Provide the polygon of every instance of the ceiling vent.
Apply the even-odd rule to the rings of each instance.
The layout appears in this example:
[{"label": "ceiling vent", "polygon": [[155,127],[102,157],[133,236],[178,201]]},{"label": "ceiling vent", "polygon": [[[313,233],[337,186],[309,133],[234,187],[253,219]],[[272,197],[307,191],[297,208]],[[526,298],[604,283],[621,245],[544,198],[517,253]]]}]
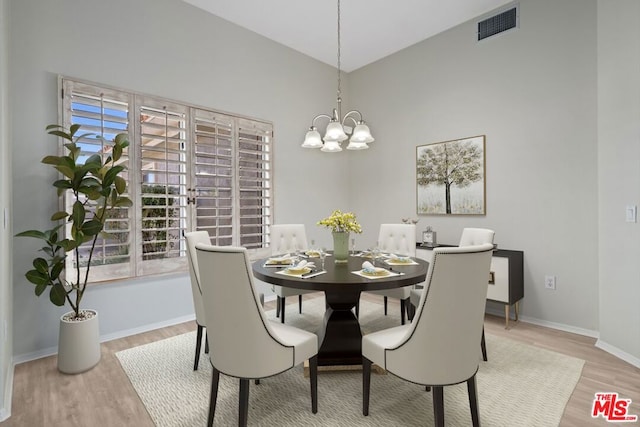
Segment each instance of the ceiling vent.
[{"label": "ceiling vent", "polygon": [[504,9],[500,12],[483,20],[478,22],[477,31],[479,41],[517,27],[519,26],[519,4],[511,5],[506,9]]}]

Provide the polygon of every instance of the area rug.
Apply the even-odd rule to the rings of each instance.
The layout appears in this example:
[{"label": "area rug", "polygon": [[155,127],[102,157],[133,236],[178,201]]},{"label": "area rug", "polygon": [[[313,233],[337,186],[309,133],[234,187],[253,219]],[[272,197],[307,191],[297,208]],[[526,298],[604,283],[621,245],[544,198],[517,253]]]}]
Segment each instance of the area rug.
[{"label": "area rug", "polygon": [[[371,386],[370,416],[362,416],[362,371],[320,372],[318,380],[318,414],[311,414],[309,380],[303,376],[302,365],[280,375],[262,380],[260,384],[250,386],[249,426],[417,426],[433,425],[432,395],[422,387],[402,380],[392,375],[372,375]],[[580,377],[584,361],[507,339],[486,334],[489,362],[481,362],[477,377],[481,425],[486,426],[558,426],[567,402]],[[157,426],[205,426],[207,417],[211,369],[206,355],[201,355],[199,371],[193,371],[195,331],[115,353],[118,359],[153,420]],[[238,380],[221,375],[214,426],[237,426],[238,398]],[[471,424],[466,387],[465,383],[444,388],[446,426],[467,426]],[[297,313],[297,304],[288,306],[286,322],[314,332],[321,325],[325,299],[321,297],[304,302],[302,315]],[[360,317],[363,334],[401,324],[397,308],[384,317],[381,305],[361,301]],[[269,311],[267,316],[275,319],[275,311]]]}]

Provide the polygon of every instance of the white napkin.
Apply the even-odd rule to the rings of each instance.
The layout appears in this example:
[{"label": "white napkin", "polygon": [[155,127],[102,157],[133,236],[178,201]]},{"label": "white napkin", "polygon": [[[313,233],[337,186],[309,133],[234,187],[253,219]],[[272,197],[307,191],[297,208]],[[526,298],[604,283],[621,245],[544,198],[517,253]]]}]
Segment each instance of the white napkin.
[{"label": "white napkin", "polygon": [[368,272],[375,272],[375,268],[373,264],[371,262],[367,261],[364,261],[362,265],[362,270]]},{"label": "white napkin", "polygon": [[390,254],[389,258],[393,261],[393,260],[402,261],[407,261],[411,258],[409,256],[403,255]]},{"label": "white napkin", "polygon": [[276,262],[282,262],[287,260],[291,258],[291,255],[288,253],[280,256],[270,257],[269,260]]},{"label": "white napkin", "polygon": [[293,270],[299,270],[305,268],[315,268],[315,264],[313,262],[309,262],[305,260],[301,260],[297,265],[293,265],[288,269]]}]

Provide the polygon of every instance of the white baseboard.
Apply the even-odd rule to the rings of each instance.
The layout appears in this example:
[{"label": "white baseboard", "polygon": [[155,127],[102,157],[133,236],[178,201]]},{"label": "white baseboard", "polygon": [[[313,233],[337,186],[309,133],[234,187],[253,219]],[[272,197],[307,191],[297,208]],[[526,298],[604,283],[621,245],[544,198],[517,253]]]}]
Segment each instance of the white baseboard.
[{"label": "white baseboard", "polygon": [[[519,321],[562,331],[595,338],[599,338],[599,332],[597,331],[580,328],[573,326],[539,319],[520,315],[519,317]],[[486,312],[489,314],[504,318],[504,311],[487,307]]]},{"label": "white baseboard", "polygon": [[595,346],[607,352],[628,363],[640,369],[640,359],[622,350],[599,339],[598,339]]},{"label": "white baseboard", "polygon": [[4,407],[0,407],[0,422],[7,420],[11,415],[12,394],[13,388],[14,366],[13,364],[10,364],[7,371],[5,386],[4,402],[2,402],[3,406]]},{"label": "white baseboard", "polygon": [[[195,320],[195,314],[193,314],[154,323],[134,328],[123,330],[108,334],[102,335],[100,338],[100,342],[105,342],[146,332],[191,321]],[[14,365],[42,358],[57,354],[57,346],[43,349],[33,352],[15,356],[13,358],[13,365]]]}]

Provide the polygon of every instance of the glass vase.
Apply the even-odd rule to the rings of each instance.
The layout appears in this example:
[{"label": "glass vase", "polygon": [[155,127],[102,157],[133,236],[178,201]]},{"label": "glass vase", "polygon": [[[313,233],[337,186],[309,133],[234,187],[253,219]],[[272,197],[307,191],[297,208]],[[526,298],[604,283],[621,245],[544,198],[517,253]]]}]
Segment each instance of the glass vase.
[{"label": "glass vase", "polygon": [[344,263],[348,262],[349,252],[349,237],[350,233],[346,232],[332,232],[334,245],[334,254],[335,263]]}]

